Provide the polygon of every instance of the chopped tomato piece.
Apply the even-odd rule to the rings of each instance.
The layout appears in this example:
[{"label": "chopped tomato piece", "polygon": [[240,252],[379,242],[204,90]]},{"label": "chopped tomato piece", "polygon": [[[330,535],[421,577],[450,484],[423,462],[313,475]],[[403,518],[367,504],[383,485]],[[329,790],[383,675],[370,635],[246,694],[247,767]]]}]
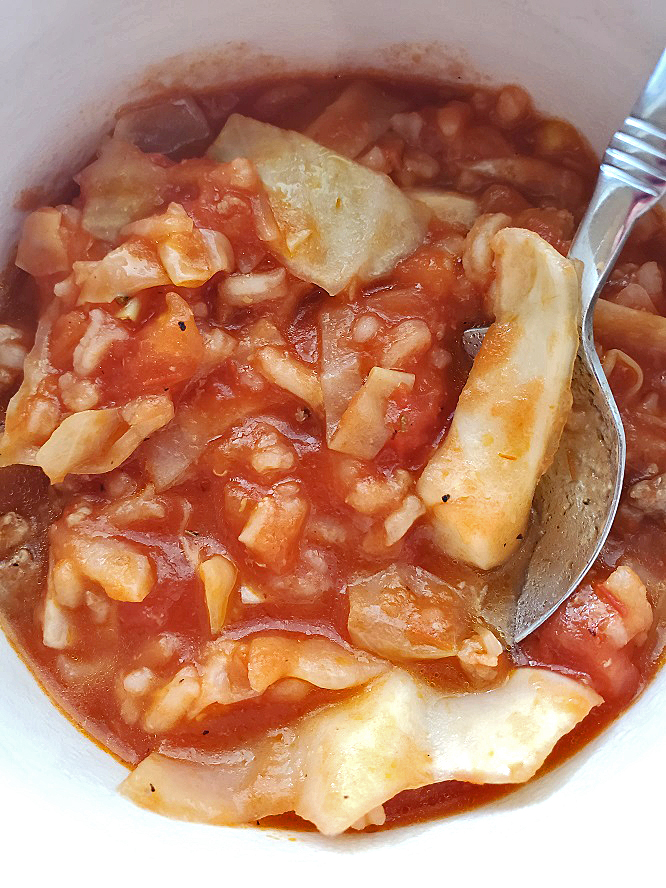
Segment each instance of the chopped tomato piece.
[{"label": "chopped tomato piece", "polygon": [[622,606],[602,582],[579,590],[539,629],[522,646],[530,662],[568,668],[573,672],[587,675],[594,688],[608,701],[628,700],[638,689],[641,677],[638,665],[634,662],[635,646],[618,627],[623,621]]},{"label": "chopped tomato piece", "polygon": [[[134,346],[125,362],[125,369],[130,371],[135,388],[146,391],[178,384],[193,377],[204,356],[204,345],[202,337],[197,328],[193,313],[183,298],[174,292],[166,295],[166,308],[144,327],[134,341]],[[127,386],[128,379],[123,384]]]}]

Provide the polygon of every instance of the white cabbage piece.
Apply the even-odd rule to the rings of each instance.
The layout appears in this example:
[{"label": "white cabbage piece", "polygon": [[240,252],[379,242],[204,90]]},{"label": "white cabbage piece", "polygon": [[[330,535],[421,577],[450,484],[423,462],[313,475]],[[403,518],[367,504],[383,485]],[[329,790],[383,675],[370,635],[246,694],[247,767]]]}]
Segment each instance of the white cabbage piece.
[{"label": "white cabbage piece", "polygon": [[0,441],[0,465],[5,466],[16,464],[33,465],[36,452],[57,426],[60,416],[60,407],[55,397],[46,395],[43,383],[55,371],[49,360],[49,344],[52,328],[59,314],[58,300],[53,300],[40,319],[36,331],[34,345],[25,359],[23,370],[23,380],[19,389],[9,402],[6,413],[4,432]]},{"label": "white cabbage piece", "polygon": [[478,217],[467,234],[464,241],[461,259],[466,278],[478,288],[484,291],[488,289],[492,282],[494,273],[494,265],[493,238],[496,233],[504,228],[510,227],[511,218],[503,213],[487,213]]},{"label": "white cabbage piece", "polygon": [[467,231],[471,228],[479,214],[479,208],[477,200],[472,196],[453,191],[430,188],[412,188],[405,191],[413,199],[425,204],[439,220]]},{"label": "white cabbage piece", "polygon": [[494,235],[492,242],[497,277],[492,292],[495,320],[485,338],[459,400],[449,432],[425,468],[416,489],[429,509],[439,545],[447,554],[486,570],[503,563],[517,547],[525,529],[536,485],[552,461],[571,405],[571,377],[578,344],[579,282],[575,266],[536,234],[523,229],[505,228]]},{"label": "white cabbage piece", "polygon": [[385,824],[386,820],[386,814],[383,805],[380,805],[370,811],[350,826],[351,829],[361,831],[370,826],[381,826]]},{"label": "white cabbage piece", "polygon": [[541,766],[557,741],[569,731],[603,700],[595,691],[585,684],[545,669],[519,668],[512,672],[505,684],[492,690],[445,698],[432,693],[428,706],[428,731],[433,757],[433,768],[437,780],[463,780],[476,783],[521,783],[530,779]]},{"label": "white cabbage piece", "polygon": [[423,206],[407,197],[384,175],[372,171],[296,132],[282,129],[233,113],[209,151],[211,156],[222,163],[245,157],[256,164],[281,235],[272,245],[285,264],[296,276],[316,284],[334,296],[355,279],[366,281],[387,273],[400,260],[414,251],[425,235],[429,214]]},{"label": "white cabbage piece", "polygon": [[120,233],[125,238],[137,237],[149,241],[158,243],[165,240],[173,234],[190,234],[194,229],[194,222],[182,205],[176,202],[170,202],[164,212],[152,215],[139,219],[124,226]]},{"label": "white cabbage piece", "polygon": [[148,436],[168,423],[174,416],[173,403],[167,394],[140,397],[122,407],[88,410],[75,413],[63,420],[46,442],[37,452],[33,461],[25,464],[40,466],[53,484],[63,481],[67,474],[97,474],[109,472],[121,465]]},{"label": "white cabbage piece", "polygon": [[666,350],[666,317],[630,307],[603,299],[597,302],[594,317],[595,334],[605,338],[607,337],[633,355],[641,354],[645,350],[662,355]]},{"label": "white cabbage piece", "polygon": [[352,651],[323,637],[286,637],[282,635],[258,636],[251,641],[248,658],[248,682],[257,693],[263,693],[268,687],[285,678],[297,678],[319,688],[339,690],[363,684],[383,673],[389,668],[388,664],[361,651]]},{"label": "white cabbage piece", "polygon": [[391,330],[384,345],[381,366],[386,368],[401,369],[408,363],[426,352],[432,344],[432,333],[425,321],[416,319],[409,319],[401,322]]},{"label": "white cabbage piece", "polygon": [[56,650],[63,650],[70,646],[75,636],[71,619],[64,608],[51,595],[47,595],[44,606],[42,621],[42,642],[44,646]]},{"label": "white cabbage piece", "polygon": [[210,441],[220,437],[233,426],[239,424],[256,409],[256,402],[245,393],[242,399],[230,399],[221,410],[219,400],[210,398],[204,388],[199,395],[194,394],[190,401],[181,402],[174,420],[150,438],[142,448],[142,458],[146,473],[159,493],[180,482],[203,452]]},{"label": "white cabbage piece", "polygon": [[309,820],[325,835],[340,834],[401,791],[445,780],[459,780],[477,783],[519,783],[528,780],[541,766],[557,741],[603,700],[590,688],[565,676],[537,668],[516,668],[502,686],[483,692],[449,696],[396,667],[351,698],[316,711],[254,743],[234,749],[211,764],[173,759],[153,752],[122,784],[121,791],[136,803],[163,814],[187,820],[229,824],[248,822],[290,810]]},{"label": "white cabbage piece", "polygon": [[351,307],[343,305],[332,309],[326,308],[320,314],[321,346],[321,369],[320,380],[326,418],[326,427],[327,441],[330,442],[342,415],[364,381],[361,372],[360,354],[357,348],[352,347],[350,332],[356,317]]},{"label": "white cabbage piece", "polygon": [[[200,684],[200,691],[184,704],[179,718],[197,719],[211,706],[228,706],[257,697],[285,680],[297,680],[305,685],[306,692],[315,687],[331,690],[341,690],[365,684],[391,668],[389,664],[365,652],[350,649],[323,637],[309,637],[293,636],[281,633],[272,635],[258,634],[249,639],[231,640],[220,637],[206,646],[201,662],[189,667]],[[148,712],[161,705],[165,688],[178,686],[175,676],[153,695]],[[168,727],[172,727],[176,722],[170,721]]]},{"label": "white cabbage piece", "polygon": [[174,421],[149,439],[142,452],[144,467],[147,475],[152,481],[158,491],[163,491],[179,482],[204,451],[207,443],[213,436],[202,422],[191,421],[197,418],[196,411],[186,404],[180,407]]},{"label": "white cabbage piece", "polygon": [[348,630],[353,643],[359,647],[394,661],[438,659],[457,655],[468,638],[474,636],[480,624],[478,616],[479,595],[461,583],[462,588],[448,583],[422,568],[403,564],[394,564],[370,576],[357,579],[347,587],[349,603]]},{"label": "white cabbage piece", "polygon": [[112,522],[116,527],[123,528],[140,522],[165,520],[167,514],[168,506],[165,500],[157,496],[153,485],[147,484],[143,489],[135,492],[130,485],[127,494],[121,495],[102,510],[102,514]]},{"label": "white cabbage piece", "polygon": [[416,377],[412,374],[380,367],[373,367],[363,385],[351,401],[341,417],[337,429],[330,439],[329,448],[362,459],[372,459],[379,453],[391,436],[391,430],[386,423],[386,413],[389,400],[401,388],[412,390]]},{"label": "white cabbage piece", "polygon": [[153,247],[137,239],[128,241],[105,255],[100,261],[81,261],[73,263],[73,269],[76,285],[80,287],[78,304],[95,303],[110,303],[117,299],[124,299],[144,289],[170,284],[171,280],[157,256]]},{"label": "white cabbage piece", "polygon": [[116,242],[121,229],[126,225],[153,212],[163,203],[163,195],[167,188],[168,176],[167,170],[133,145],[119,138],[110,138],[102,146],[97,159],[77,175],[76,180],[80,185],[83,202],[82,213],[82,227],[95,237],[110,242]]},{"label": "white cabbage piece", "polygon": [[220,271],[228,272],[234,269],[235,260],[232,247],[228,239],[223,233],[211,229],[195,228],[189,234],[172,234],[158,246],[159,258],[171,281],[175,286],[192,287],[199,287]]}]

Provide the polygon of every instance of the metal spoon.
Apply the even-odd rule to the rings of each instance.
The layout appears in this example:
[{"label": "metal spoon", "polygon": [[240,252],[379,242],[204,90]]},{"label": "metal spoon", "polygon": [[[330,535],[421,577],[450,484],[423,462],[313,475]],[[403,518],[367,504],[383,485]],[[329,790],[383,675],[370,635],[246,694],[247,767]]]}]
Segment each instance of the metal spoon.
[{"label": "metal spoon", "polygon": [[[520,641],[543,623],[576,588],[598,556],[612,526],[622,487],[626,448],[621,418],[596,352],[593,337],[594,305],[636,220],[666,195],[666,50],[621,129],[614,134],[603,157],[595,190],[573,241],[568,256],[583,262],[582,285],[581,342],[572,377],[573,417],[565,429],[555,459],[537,487],[534,503],[536,517],[527,542],[532,547],[518,595],[487,603],[487,618],[500,630],[509,644]],[[463,337],[464,347],[472,356],[478,351],[487,328],[468,329]]]}]

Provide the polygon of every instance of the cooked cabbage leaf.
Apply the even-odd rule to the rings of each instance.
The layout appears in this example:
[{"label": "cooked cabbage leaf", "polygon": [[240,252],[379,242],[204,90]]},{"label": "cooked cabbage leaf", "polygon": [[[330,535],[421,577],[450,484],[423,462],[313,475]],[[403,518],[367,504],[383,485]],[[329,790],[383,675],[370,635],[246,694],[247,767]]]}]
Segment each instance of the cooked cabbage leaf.
[{"label": "cooked cabbage leaf", "polygon": [[474,197],[453,191],[422,187],[418,188],[407,189],[406,193],[412,198],[426,205],[439,220],[467,231],[471,228],[480,212],[478,202]]},{"label": "cooked cabbage leaf", "polygon": [[571,404],[571,378],[578,342],[579,282],[575,266],[535,233],[522,229],[506,228],[495,234],[492,241],[497,277],[491,295],[496,320],[487,333],[457,405],[450,431],[421,474],[416,490],[429,508],[439,544],[449,555],[484,569],[491,569],[506,560],[517,547],[526,526],[536,485],[553,459]]},{"label": "cooked cabbage leaf", "polygon": [[361,459],[373,459],[391,437],[392,430],[387,422],[386,414],[389,401],[402,386],[409,392],[413,387],[416,377],[412,374],[380,367],[373,367],[362,386],[353,398],[341,417],[337,429],[329,441],[329,448],[336,451],[349,454]]},{"label": "cooked cabbage leaf", "polygon": [[364,281],[386,274],[401,259],[413,252],[423,239],[429,216],[428,210],[404,195],[385,175],[374,172],[326,148],[305,136],[233,113],[208,152],[221,163],[243,157],[256,164],[282,237],[271,245],[294,275],[320,286],[332,295],[342,291],[354,277]]},{"label": "cooked cabbage leaf", "polygon": [[454,656],[460,651],[465,640],[472,636],[479,623],[478,614],[479,596],[463,584],[461,588],[447,583],[424,569],[407,565],[395,564],[370,576],[358,579],[347,587],[349,602],[348,629],[352,640],[357,646],[395,661],[415,659],[424,660]]},{"label": "cooked cabbage leaf", "polygon": [[388,94],[373,84],[363,81],[356,81],[345,88],[342,92],[307,128],[306,134],[320,144],[349,158],[355,158],[388,129],[392,115],[405,109],[406,102]]},{"label": "cooked cabbage leaf", "polygon": [[167,187],[167,171],[150,157],[131,144],[119,138],[110,138],[102,145],[97,159],[77,175],[76,180],[81,187],[83,228],[95,237],[113,243],[117,241],[121,229],[126,225],[155,211],[163,202],[163,196]]},{"label": "cooked cabbage leaf", "polygon": [[448,696],[397,667],[374,681],[351,699],[324,707],[254,743],[229,751],[213,764],[173,759],[153,752],[122,784],[121,791],[136,803],[166,815],[188,820],[229,824],[247,822],[292,810],[314,823],[323,834],[337,835],[401,791],[448,779],[480,783],[519,783],[527,780],[537,771],[559,738],[571,730],[602,699],[588,687],[565,676],[537,668],[516,668],[502,686],[480,693]]},{"label": "cooked cabbage leaf", "polygon": [[117,407],[77,412],[64,419],[35,455],[34,461],[22,460],[25,464],[39,465],[53,484],[63,481],[67,474],[96,474],[109,472],[121,465],[150,434],[166,425],[174,416],[173,404],[168,395],[142,396],[121,408]]},{"label": "cooked cabbage leaf", "polygon": [[[331,690],[341,690],[365,684],[391,668],[390,664],[361,651],[350,649],[326,638],[290,636],[283,633],[272,635],[257,634],[250,639],[231,640],[221,637],[207,645],[200,660],[181,668],[152,694],[142,721],[150,732],[159,733],[170,730],[181,721],[200,720],[211,706],[214,711],[259,697],[270,689],[278,693],[286,687],[298,685],[299,695],[305,696],[315,687]],[[179,687],[184,667],[190,680],[186,689]]]}]

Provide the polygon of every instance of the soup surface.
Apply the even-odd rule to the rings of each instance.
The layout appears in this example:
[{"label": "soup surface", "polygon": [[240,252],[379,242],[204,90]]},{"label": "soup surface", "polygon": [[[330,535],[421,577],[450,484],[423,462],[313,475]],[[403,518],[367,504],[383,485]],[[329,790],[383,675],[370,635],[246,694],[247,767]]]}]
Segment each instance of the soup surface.
[{"label": "soup surface", "polygon": [[[329,835],[445,814],[488,800],[568,754],[614,718],[642,689],[661,656],[666,542],[666,226],[657,211],[641,219],[606,287],[595,319],[598,350],[621,411],[629,442],[625,486],[614,529],[596,565],[574,596],[530,639],[507,650],[490,617],[493,601],[512,594],[520,577],[534,486],[551,459],[565,421],[576,427],[568,389],[576,341],[577,277],[565,256],[596,178],[596,160],[573,126],[537,114],[524,90],[511,85],[498,91],[341,77],[254,84],[209,94],[171,97],[124,113],[64,202],[27,215],[0,327],[0,382],[7,411],[0,451],[0,608],[7,633],[54,700],[88,733],[134,769],[122,789],[134,801],[172,816],[227,824],[296,814]],[[474,365],[460,344],[464,329],[496,321]]]}]

